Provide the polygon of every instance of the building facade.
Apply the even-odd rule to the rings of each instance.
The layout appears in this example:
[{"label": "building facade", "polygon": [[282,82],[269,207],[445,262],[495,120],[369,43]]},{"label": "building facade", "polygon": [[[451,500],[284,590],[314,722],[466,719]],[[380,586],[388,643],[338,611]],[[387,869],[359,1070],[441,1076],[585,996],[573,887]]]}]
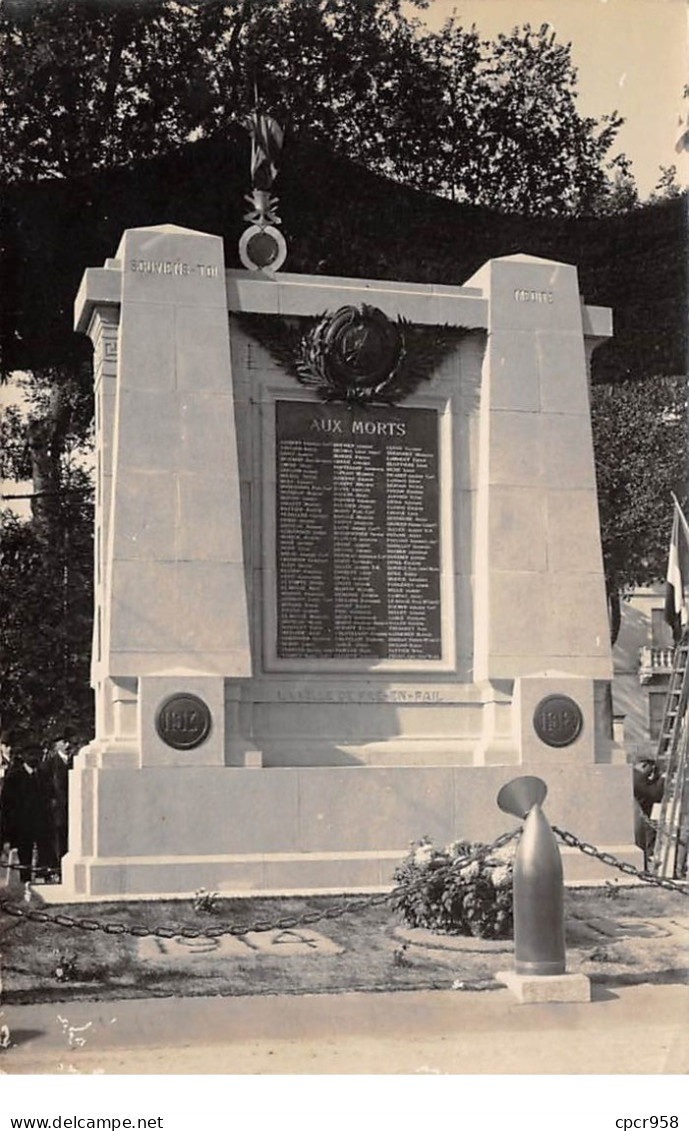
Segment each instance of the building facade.
[{"label": "building facade", "polygon": [[613,652],[614,677],[613,682],[613,709],[619,740],[623,739],[629,762],[643,758],[655,757],[662,724],[664,707],[673,661],[673,643],[671,630],[664,618],[664,585],[634,590],[622,603],[620,631]]}]

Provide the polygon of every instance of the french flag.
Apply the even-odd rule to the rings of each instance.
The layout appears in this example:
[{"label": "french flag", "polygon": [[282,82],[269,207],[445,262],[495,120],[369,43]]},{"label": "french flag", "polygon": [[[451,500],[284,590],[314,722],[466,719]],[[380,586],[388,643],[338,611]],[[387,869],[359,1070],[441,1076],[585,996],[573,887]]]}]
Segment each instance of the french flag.
[{"label": "french flag", "polygon": [[687,623],[687,608],[685,600],[685,589],[689,583],[689,525],[675,497],[673,523],[668,559],[665,604],[665,619],[672,629],[674,641],[678,642]]},{"label": "french flag", "polygon": [[284,138],[284,132],[276,120],[268,115],[253,111],[248,119],[247,124],[252,141],[251,169],[252,187],[267,192],[278,174],[278,161]]}]

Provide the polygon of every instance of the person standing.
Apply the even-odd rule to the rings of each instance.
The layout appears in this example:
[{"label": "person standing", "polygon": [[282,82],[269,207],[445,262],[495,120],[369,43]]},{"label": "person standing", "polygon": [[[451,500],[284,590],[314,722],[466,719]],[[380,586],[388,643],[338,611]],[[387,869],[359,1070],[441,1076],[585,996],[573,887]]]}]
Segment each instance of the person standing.
[{"label": "person standing", "polygon": [[70,745],[67,739],[63,737],[56,740],[44,757],[39,768],[40,782],[44,792],[49,815],[50,855],[50,864],[52,869],[59,874],[61,867],[61,861],[68,847],[68,777],[71,766],[71,756]]},{"label": "person standing", "polygon": [[13,760],[3,780],[0,796],[0,846],[16,850],[19,862],[19,879],[25,886],[25,893],[28,898],[32,878],[33,854],[36,847],[38,867],[42,870],[49,866],[50,852],[50,833],[49,814],[39,776],[40,752],[33,748]]}]

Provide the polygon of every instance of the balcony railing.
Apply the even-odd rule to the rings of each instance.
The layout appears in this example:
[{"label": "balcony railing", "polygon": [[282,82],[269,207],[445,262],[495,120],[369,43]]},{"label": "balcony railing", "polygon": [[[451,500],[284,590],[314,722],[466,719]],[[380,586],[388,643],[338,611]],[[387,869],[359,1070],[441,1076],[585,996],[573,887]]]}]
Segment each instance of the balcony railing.
[{"label": "balcony railing", "polygon": [[648,683],[653,677],[670,675],[673,665],[674,647],[642,647],[639,651],[639,679],[641,683]]}]

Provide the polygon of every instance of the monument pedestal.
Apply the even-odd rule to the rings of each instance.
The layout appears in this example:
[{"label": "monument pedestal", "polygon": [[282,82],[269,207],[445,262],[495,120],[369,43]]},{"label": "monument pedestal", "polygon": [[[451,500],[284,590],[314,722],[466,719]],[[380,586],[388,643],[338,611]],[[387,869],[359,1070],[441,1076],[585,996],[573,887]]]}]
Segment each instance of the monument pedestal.
[{"label": "monument pedestal", "polygon": [[[507,826],[494,801],[517,767],[548,782],[550,819],[584,839],[635,861],[631,774],[613,740],[607,689],[612,673],[597,515],[585,353],[610,334],[610,312],[581,305],[574,267],[519,257],[492,261],[464,288],[225,271],[220,239],[171,227],[127,231],[115,260],[86,272],[77,303],[77,326],[94,340],[98,463],[96,510],[96,605],[93,670],[97,721],[95,740],[75,759],[70,792],[70,851],[63,865],[65,899],[184,894],[201,887],[226,892],[357,890],[386,887],[412,839],[493,841]],[[354,366],[348,397],[329,399],[313,383],[327,378],[332,352],[315,366],[310,387],[296,380],[288,359],[296,326],[344,306],[349,312],[323,324],[308,357],[327,334],[337,343],[345,375]],[[371,367],[407,333],[392,369],[401,388],[388,404],[363,395]],[[565,874],[577,880],[602,874],[602,865],[580,854],[565,852]],[[456,326],[456,344],[440,348],[437,328]],[[429,373],[419,371],[429,353],[438,360]]]},{"label": "monument pedestal", "polygon": [[[63,865],[63,890],[97,896],[192,893],[200,887],[225,893],[369,890],[392,886],[393,873],[412,841],[429,834],[441,846],[460,837],[489,843],[517,823],[498,811],[494,800],[501,786],[514,777],[514,767],[326,767],[255,769],[199,766],[104,769],[85,764],[94,754],[87,750],[76,765],[70,802],[81,820],[72,819],[70,833],[76,840]],[[562,764],[557,772],[548,764],[529,764],[525,771],[549,781],[548,811],[553,823],[634,863],[637,853],[628,840],[628,804],[625,797],[626,767],[588,767],[570,773]],[[617,873],[575,850],[562,850],[565,880],[613,879]],[[604,813],[590,799],[603,795],[609,800]]]}]

